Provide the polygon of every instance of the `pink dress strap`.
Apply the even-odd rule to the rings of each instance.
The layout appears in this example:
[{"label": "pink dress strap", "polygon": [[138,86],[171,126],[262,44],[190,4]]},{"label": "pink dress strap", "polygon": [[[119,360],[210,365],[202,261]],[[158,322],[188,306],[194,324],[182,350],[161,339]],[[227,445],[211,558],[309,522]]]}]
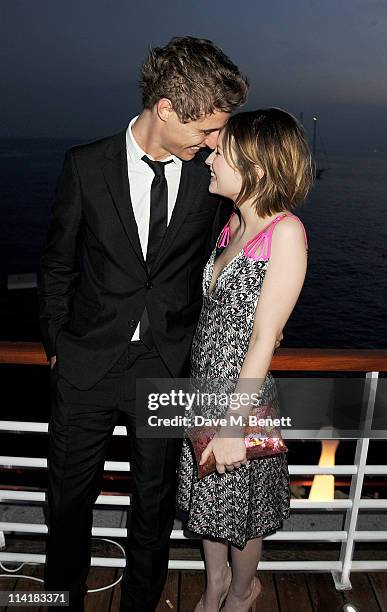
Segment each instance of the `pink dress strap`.
[{"label": "pink dress strap", "polygon": [[[251,259],[267,261],[270,257],[271,251],[271,243],[272,235],[276,225],[284,218],[287,217],[294,219],[301,223],[303,229],[306,249],[308,252],[308,243],[305,228],[301,220],[297,216],[292,213],[289,214],[283,213],[273,219],[269,226],[262,230],[255,236],[247,242],[247,243],[243,248],[244,254]],[[232,216],[237,213],[232,212],[227,222],[220,233],[215,248],[226,247],[230,240],[230,227],[229,227]]]},{"label": "pink dress strap", "polygon": [[271,250],[271,245],[272,235],[276,225],[284,218],[287,217],[294,219],[300,222],[303,228],[306,248],[308,251],[308,245],[307,238],[304,226],[299,218],[296,215],[292,214],[282,214],[276,217],[269,225],[266,229],[261,231],[247,243],[243,250],[245,255],[255,260],[261,260],[266,261],[270,258]]},{"label": "pink dress strap", "polygon": [[228,245],[230,238],[230,230],[229,226],[231,218],[232,218],[235,213],[233,210],[227,222],[220,233],[216,244],[216,248],[224,247]]}]

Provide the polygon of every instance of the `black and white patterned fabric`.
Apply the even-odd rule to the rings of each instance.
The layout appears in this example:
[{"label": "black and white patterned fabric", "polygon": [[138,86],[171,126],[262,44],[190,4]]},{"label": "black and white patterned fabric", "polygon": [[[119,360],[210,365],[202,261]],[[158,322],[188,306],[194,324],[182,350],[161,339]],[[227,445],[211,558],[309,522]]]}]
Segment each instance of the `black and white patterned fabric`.
[{"label": "black and white patterned fabric", "polygon": [[[255,459],[231,472],[220,474],[216,472],[198,480],[196,463],[190,441],[185,437],[178,467],[178,487],[176,501],[176,507],[188,513],[187,529],[196,535],[226,539],[241,549],[249,539],[271,534],[282,528],[283,520],[290,517],[290,483],[286,453]],[[237,380],[248,348],[261,288],[268,265],[267,257],[247,256],[243,248],[220,273],[210,295],[209,290],[216,256],[219,250],[215,247],[205,267],[203,277],[203,304],[191,351],[191,378],[205,378],[214,379],[225,378]],[[275,404],[277,399],[274,377],[268,372],[261,389]],[[280,221],[286,215],[279,215],[272,223]],[[270,237],[274,228],[271,223]]]}]

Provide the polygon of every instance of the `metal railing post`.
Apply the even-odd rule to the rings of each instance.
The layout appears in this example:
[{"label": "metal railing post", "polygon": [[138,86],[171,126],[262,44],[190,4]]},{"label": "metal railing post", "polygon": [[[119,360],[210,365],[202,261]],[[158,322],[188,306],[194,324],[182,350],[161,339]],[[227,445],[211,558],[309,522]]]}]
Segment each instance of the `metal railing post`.
[{"label": "metal railing post", "polygon": [[357,440],[354,464],[358,470],[352,477],[349,498],[352,502],[351,506],[346,512],[344,530],[347,534],[346,540],[342,542],[340,552],[340,561],[342,564],[342,572],[332,571],[332,576],[337,590],[348,590],[352,589],[350,578],[355,542],[355,534],[356,530],[361,497],[369,445],[369,435],[372,428],[372,424],[378,379],[378,372],[366,372],[365,386],[363,398],[363,415],[364,419],[363,436]]}]

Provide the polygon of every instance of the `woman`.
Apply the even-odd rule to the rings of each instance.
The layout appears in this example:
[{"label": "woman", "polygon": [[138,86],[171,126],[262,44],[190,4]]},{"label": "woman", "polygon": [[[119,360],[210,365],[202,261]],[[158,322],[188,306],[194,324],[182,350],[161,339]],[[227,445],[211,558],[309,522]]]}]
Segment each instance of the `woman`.
[{"label": "woman", "polygon": [[[275,402],[275,384],[269,368],[277,340],[293,310],[303,286],[307,267],[307,240],[303,223],[290,210],[304,200],[312,184],[312,161],[303,128],[292,115],[276,107],[250,112],[238,113],[231,118],[221,132],[216,150],[205,160],[211,170],[210,192],[233,199],[235,209],[222,231],[204,270],[203,281],[203,305],[191,351],[191,378],[215,379],[220,377],[237,380],[237,389],[253,379],[263,381],[262,387]],[[260,557],[263,537],[280,529],[284,520],[290,516],[290,489],[286,454],[278,454],[247,461],[242,425],[236,436],[224,427],[219,430],[203,452],[200,463],[204,464],[212,452],[216,461],[216,471],[199,480],[192,447],[188,439],[184,439],[180,460],[177,506],[189,513],[188,528],[203,537],[207,583],[206,590],[195,608],[195,612],[217,612],[224,602],[224,612],[246,612],[261,592],[261,583],[255,574]],[[231,544],[231,567],[228,566],[228,548]]]}]

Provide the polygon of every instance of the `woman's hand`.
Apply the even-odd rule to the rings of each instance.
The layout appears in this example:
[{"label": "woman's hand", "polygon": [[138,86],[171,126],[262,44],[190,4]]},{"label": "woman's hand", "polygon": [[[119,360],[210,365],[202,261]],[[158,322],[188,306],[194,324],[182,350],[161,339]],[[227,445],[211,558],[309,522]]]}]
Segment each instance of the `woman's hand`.
[{"label": "woman's hand", "polygon": [[243,437],[231,437],[233,438],[219,437],[217,433],[213,438],[202,453],[201,459],[199,464],[201,465],[205,464],[212,451],[213,452],[216,460],[216,468],[219,473],[225,473],[226,470],[231,471],[243,464],[247,464],[246,449]]}]

